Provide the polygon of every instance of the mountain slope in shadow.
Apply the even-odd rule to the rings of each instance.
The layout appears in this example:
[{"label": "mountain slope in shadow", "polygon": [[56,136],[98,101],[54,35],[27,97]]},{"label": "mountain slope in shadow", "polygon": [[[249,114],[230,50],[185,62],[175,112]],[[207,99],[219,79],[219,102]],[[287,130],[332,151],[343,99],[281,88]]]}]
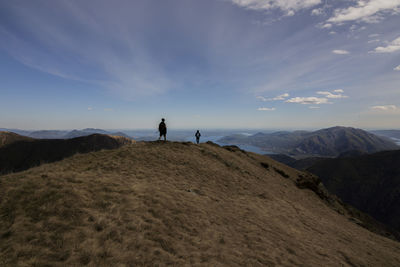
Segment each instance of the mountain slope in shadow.
[{"label": "mountain slope in shadow", "polygon": [[33,140],[32,138],[20,135],[12,132],[4,131],[0,131],[0,147],[11,144],[12,143],[20,141],[28,141]]},{"label": "mountain slope in shadow", "polygon": [[153,142],[139,142],[116,149],[79,154],[57,162],[46,164],[21,172],[0,176],[0,261],[3,265],[98,266],[145,266],[166,265],[187,266],[289,266],[293,265],[316,266],[398,266],[400,262],[400,243],[373,233],[362,227],[363,223],[335,198],[327,193],[317,177],[291,168],[263,156],[245,152],[233,146],[222,148],[211,143],[196,145],[189,143]]},{"label": "mountain slope in shadow", "polygon": [[70,139],[34,139],[21,136],[17,137],[23,141],[15,141],[4,146],[0,147],[0,174],[25,170],[34,166],[40,165],[41,163],[54,162],[73,155],[77,153],[86,153],[103,149],[112,149],[117,148],[123,145],[133,143],[131,139],[121,137],[97,134],[92,135]]},{"label": "mountain slope in shadow", "polygon": [[319,176],[329,191],[338,196],[345,202],[369,214],[378,220],[400,230],[400,149],[393,151],[387,151],[366,155],[359,156],[320,160],[306,170]]}]

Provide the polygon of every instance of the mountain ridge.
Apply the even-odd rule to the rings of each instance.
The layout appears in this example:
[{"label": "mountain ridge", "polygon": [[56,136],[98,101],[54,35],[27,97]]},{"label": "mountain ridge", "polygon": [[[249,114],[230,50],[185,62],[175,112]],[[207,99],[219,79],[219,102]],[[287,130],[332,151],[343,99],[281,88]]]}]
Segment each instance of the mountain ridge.
[{"label": "mountain ridge", "polygon": [[351,127],[345,127],[337,126],[310,132],[303,131],[285,132],[277,132],[269,134],[265,134],[259,133],[252,136],[244,136],[237,135],[224,137],[218,142],[237,144],[246,144],[260,147],[270,152],[274,152],[280,154],[286,154],[295,157],[308,157],[312,156],[335,157],[345,152],[356,150],[368,153],[373,153],[378,151],[396,149],[400,148],[394,142],[386,138],[377,136],[360,129],[356,129]]},{"label": "mountain ridge", "polygon": [[400,262],[400,243],[375,234],[356,224],[364,224],[349,213],[339,201],[325,192],[322,185],[315,176],[290,168],[267,157],[243,151],[233,146],[222,148],[212,143],[196,145],[190,143],[156,142],[139,142],[114,149],[74,155],[61,161],[45,164],[25,171],[0,176],[0,237],[0,262],[5,265],[196,265],[256,266],[277,265],[337,266],[341,265],[362,266],[397,266]]}]

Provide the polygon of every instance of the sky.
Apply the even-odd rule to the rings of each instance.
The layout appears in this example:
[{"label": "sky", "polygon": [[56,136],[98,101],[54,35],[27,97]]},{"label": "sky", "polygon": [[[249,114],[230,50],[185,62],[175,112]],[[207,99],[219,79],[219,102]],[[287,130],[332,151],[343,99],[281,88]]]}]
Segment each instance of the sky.
[{"label": "sky", "polygon": [[339,125],[371,129],[388,128],[400,128],[400,0],[367,0],[363,1],[341,0],[170,0],[35,0],[1,0],[0,5],[0,128],[39,129],[77,129],[90,127],[108,129],[139,129],[156,127],[161,118],[165,118],[169,128],[184,129],[192,128],[315,129]]}]

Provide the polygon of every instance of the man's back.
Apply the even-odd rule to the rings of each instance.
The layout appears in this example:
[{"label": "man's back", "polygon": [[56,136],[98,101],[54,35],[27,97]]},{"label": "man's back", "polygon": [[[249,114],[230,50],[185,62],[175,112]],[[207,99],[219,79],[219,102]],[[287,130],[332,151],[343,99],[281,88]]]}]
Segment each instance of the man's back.
[{"label": "man's back", "polygon": [[166,133],[167,130],[165,122],[162,121],[161,123],[160,121],[159,128],[160,133]]}]

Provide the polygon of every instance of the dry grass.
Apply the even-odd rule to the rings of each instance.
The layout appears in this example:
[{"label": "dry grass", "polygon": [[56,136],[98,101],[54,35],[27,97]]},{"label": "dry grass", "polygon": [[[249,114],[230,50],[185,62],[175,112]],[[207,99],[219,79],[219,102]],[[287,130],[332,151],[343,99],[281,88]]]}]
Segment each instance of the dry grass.
[{"label": "dry grass", "polygon": [[[400,266],[400,244],[372,233],[358,226],[328,207],[311,190],[300,190],[293,183],[300,173],[268,158],[231,149],[224,149],[208,144],[195,145],[186,143],[141,142],[114,150],[96,152],[74,156],[59,162],[40,166],[29,170],[0,177],[0,266],[162,266],[166,265],[223,266],[279,266],[283,265],[328,266]],[[290,178],[282,178],[283,173]]]}]

